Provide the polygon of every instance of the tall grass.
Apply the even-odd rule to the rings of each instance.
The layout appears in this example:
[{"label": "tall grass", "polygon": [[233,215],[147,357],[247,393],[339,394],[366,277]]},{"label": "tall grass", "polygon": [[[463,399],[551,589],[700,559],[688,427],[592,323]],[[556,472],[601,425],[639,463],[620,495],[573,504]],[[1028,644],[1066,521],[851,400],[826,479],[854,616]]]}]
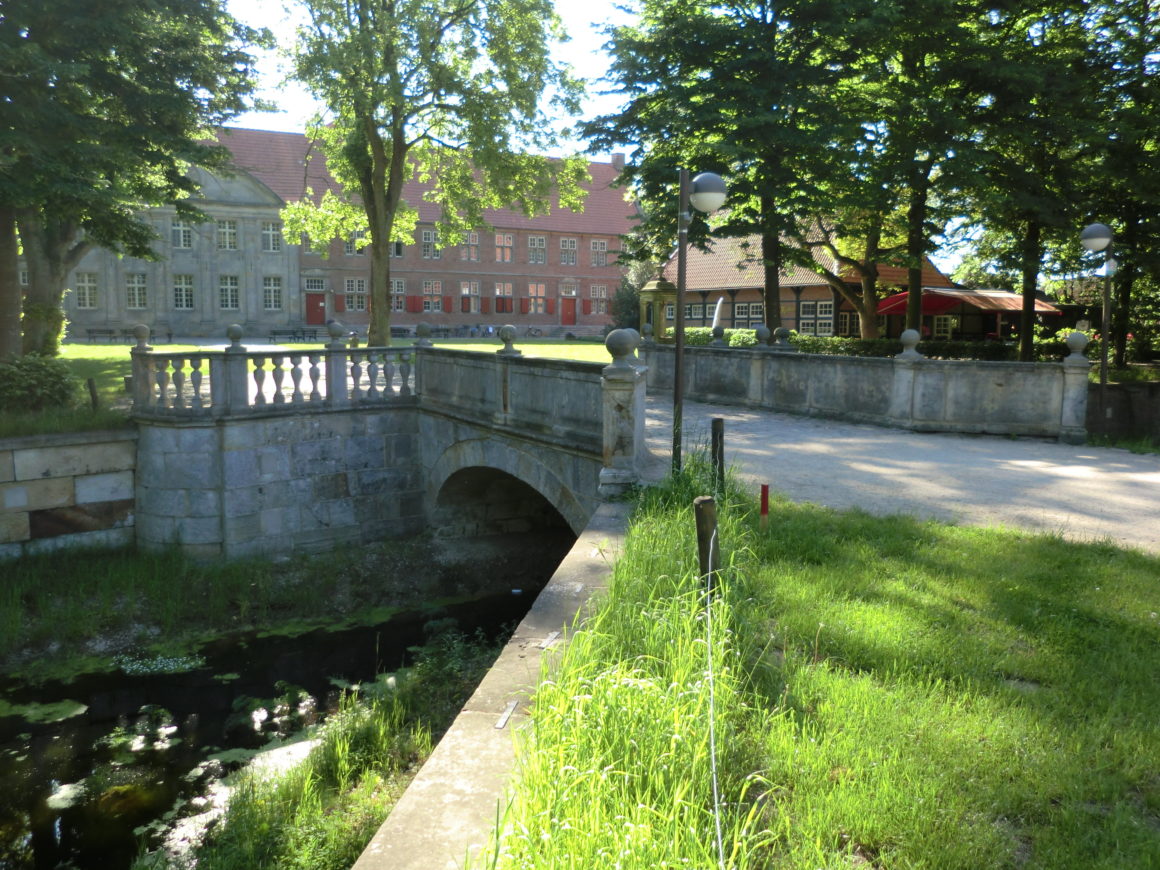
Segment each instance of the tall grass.
[{"label": "tall grass", "polygon": [[[697,584],[690,502],[708,483],[687,477],[643,498],[605,602],[574,637],[537,692],[514,795],[487,864],[503,868],[707,868],[930,867],[1148,868],[1160,866],[1160,734],[1153,724],[1160,705],[1160,559],[1102,544],[1075,544],[1054,537],[965,528],[777,503],[767,532],[759,530],[750,501],[731,493],[718,508],[728,567],[712,614],[720,802],[714,803],[709,774],[705,601]],[[716,818],[721,820],[723,850],[716,846]]]}]

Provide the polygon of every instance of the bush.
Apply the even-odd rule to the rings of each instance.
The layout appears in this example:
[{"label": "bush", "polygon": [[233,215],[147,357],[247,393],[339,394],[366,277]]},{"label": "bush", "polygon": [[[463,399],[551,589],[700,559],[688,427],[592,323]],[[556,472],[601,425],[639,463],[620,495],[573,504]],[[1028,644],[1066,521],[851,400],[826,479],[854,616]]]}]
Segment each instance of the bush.
[{"label": "bush", "polygon": [[69,407],[76,401],[79,383],[63,360],[33,354],[7,361],[0,361],[0,412],[36,411]]}]

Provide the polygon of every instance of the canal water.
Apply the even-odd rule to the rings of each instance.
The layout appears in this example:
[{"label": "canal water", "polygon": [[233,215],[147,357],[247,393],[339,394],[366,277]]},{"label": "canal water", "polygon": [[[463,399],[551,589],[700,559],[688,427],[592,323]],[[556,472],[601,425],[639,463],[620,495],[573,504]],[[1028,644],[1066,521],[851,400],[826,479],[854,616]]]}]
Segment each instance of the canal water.
[{"label": "canal water", "polygon": [[523,588],[466,603],[397,617],[387,624],[338,632],[318,631],[294,637],[243,637],[203,648],[195,667],[180,673],[131,673],[166,666],[165,662],[126,662],[124,672],[83,677],[70,683],[27,688],[0,685],[0,695],[13,704],[31,704],[55,721],[32,722],[22,717],[0,717],[0,870],[46,870],[50,868],[117,870],[129,867],[140,849],[140,837],[133,832],[166,817],[178,803],[205,792],[206,780],[229,767],[206,761],[224,750],[260,747],[273,736],[311,725],[337,701],[339,681],[357,683],[408,664],[408,649],[422,644],[433,621],[454,620],[458,630],[470,634],[480,630],[498,640],[523,617],[540,588]]}]

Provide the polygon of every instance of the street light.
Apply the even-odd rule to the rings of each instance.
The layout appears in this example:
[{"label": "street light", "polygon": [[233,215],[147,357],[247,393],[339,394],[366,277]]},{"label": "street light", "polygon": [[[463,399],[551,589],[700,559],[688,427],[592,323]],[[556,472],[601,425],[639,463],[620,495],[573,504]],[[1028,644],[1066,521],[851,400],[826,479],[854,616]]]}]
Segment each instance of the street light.
[{"label": "street light", "polygon": [[678,259],[675,314],[675,353],[672,448],[672,469],[674,473],[681,470],[683,373],[684,329],[684,309],[683,305],[686,277],[686,258],[688,227],[690,220],[690,205],[705,213],[712,213],[723,205],[727,197],[727,188],[722,178],[714,173],[700,173],[690,182],[687,168],[680,168],[679,173]]},{"label": "street light", "polygon": [[1100,418],[1106,420],[1107,409],[1106,398],[1108,367],[1108,346],[1110,327],[1111,276],[1117,264],[1111,255],[1114,236],[1112,231],[1106,224],[1095,223],[1088,226],[1081,232],[1080,240],[1082,247],[1091,252],[1106,251],[1101,308],[1100,402]]}]

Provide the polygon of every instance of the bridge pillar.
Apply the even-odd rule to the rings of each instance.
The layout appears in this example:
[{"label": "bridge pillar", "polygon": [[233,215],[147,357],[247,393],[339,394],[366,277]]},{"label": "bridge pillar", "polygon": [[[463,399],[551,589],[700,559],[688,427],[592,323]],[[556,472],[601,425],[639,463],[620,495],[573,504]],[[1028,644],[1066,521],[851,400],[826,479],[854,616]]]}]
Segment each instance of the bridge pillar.
[{"label": "bridge pillar", "polygon": [[603,412],[603,466],[599,475],[599,494],[605,498],[618,496],[639,483],[645,447],[645,419],[646,367],[632,364],[633,355],[641,339],[635,330],[618,329],[610,332],[604,342],[614,362],[602,369]]}]

